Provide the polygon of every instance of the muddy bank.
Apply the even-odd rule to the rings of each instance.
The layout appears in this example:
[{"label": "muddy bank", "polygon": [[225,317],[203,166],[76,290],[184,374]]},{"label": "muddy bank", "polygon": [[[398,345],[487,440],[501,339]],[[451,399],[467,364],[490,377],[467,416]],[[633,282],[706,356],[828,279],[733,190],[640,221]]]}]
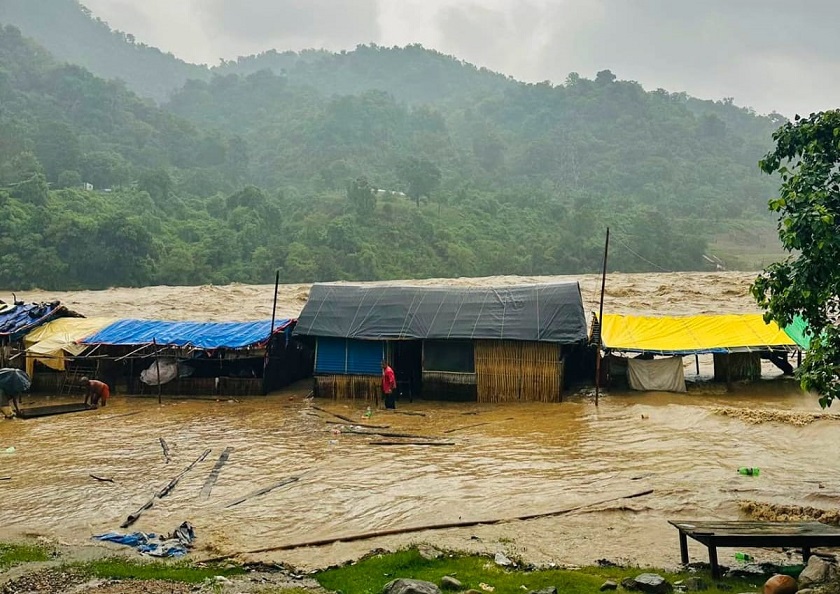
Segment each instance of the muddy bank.
[{"label": "muddy bank", "polygon": [[780,410],[739,408],[727,407],[716,407],[711,410],[716,414],[735,418],[748,424],[784,423],[796,426],[804,426],[820,420],[840,421],[840,413],[791,411]]},{"label": "muddy bank", "polygon": [[785,522],[796,522],[815,521],[833,525],[840,526],[840,509],[827,510],[806,506],[765,503],[754,501],[741,501],[739,506],[743,513],[757,520]]}]

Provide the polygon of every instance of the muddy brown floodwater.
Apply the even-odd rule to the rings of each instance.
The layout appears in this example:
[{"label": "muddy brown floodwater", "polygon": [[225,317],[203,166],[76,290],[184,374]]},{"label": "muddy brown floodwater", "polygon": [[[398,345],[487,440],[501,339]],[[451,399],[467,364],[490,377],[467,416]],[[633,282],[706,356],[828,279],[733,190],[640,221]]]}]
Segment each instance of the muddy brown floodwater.
[{"label": "muddy brown floodwater", "polygon": [[[92,534],[112,530],[207,447],[214,452],[183,479],[171,495],[141,517],[134,528],[144,531],[170,531],[185,519],[196,525],[201,553],[208,556],[397,527],[507,517],[558,510],[653,488],[652,496],[594,507],[566,516],[472,528],[437,531],[257,556],[260,560],[285,561],[310,569],[354,558],[375,547],[395,547],[424,542],[460,550],[505,551],[535,563],[591,563],[602,557],[666,566],[678,562],[677,538],[666,519],[739,518],[738,501],[748,499],[781,504],[836,505],[840,490],[836,474],[836,421],[820,420],[806,426],[749,423],[711,411],[716,406],[817,411],[816,399],[801,394],[792,382],[780,381],[739,388],[734,394],[694,391],[687,395],[610,394],[597,407],[586,398],[560,404],[487,405],[402,403],[401,408],[425,412],[425,417],[377,412],[372,422],[391,426],[389,430],[446,437],[455,442],[452,447],[372,446],[368,436],[335,435],[305,397],[307,385],[280,395],[238,402],[170,401],[159,407],[155,400],[116,398],[104,410],[60,417],[0,423],[0,450],[14,445],[15,454],[0,454],[0,474],[13,477],[0,485],[0,539],[23,534],[49,535],[71,544],[87,544]],[[207,500],[198,495],[220,452],[229,445],[235,449]],[[230,508],[224,507],[241,496],[295,474],[301,481]],[[323,407],[361,420],[361,404],[318,402]],[[742,477],[735,472],[739,466],[760,466],[760,477]],[[166,465],[158,439],[163,436],[172,448],[173,463]],[[114,484],[96,482],[90,473],[114,479]],[[448,434],[445,430],[479,423],[488,423]]]},{"label": "muddy brown floodwater", "polygon": [[[311,386],[305,382],[273,396],[235,401],[164,401],[115,397],[104,410],[26,421],[0,422],[0,475],[13,477],[0,483],[0,540],[27,534],[45,535],[73,545],[89,544],[93,534],[112,530],[207,448],[214,451],[131,528],[166,533],[186,519],[196,525],[200,557],[393,528],[507,517],[560,510],[654,488],[647,497],[589,507],[564,516],[470,528],[435,531],[253,556],[248,559],[288,562],[302,568],[317,568],[355,558],[376,547],[396,548],[417,542],[466,551],[504,551],[534,563],[587,564],[601,558],[665,566],[679,562],[676,533],[666,519],[732,519],[742,517],[738,503],[746,499],[781,505],[836,507],[840,492],[836,468],[837,419],[825,418],[797,424],[784,421],[798,415],[768,414],[759,423],[754,416],[733,414],[731,409],[818,413],[817,399],[801,393],[794,381],[775,379],[733,389],[699,383],[686,394],[610,393],[596,407],[588,396],[557,404],[486,405],[402,402],[399,408],[426,413],[419,417],[377,411],[369,422],[391,426],[389,430],[450,439],[453,447],[374,446],[368,436],[336,435],[306,397]],[[271,288],[235,286],[24,294],[25,299],[57,297],[84,313],[186,319],[245,319],[270,315]],[[672,313],[755,311],[746,291],[751,274],[613,275],[608,286],[607,312]],[[281,315],[297,315],[309,288],[303,284],[281,288]],[[235,448],[207,500],[198,494],[223,448]],[[235,499],[291,476],[300,476],[300,481],[226,509]],[[363,403],[320,401],[315,404],[362,421]],[[588,311],[596,308],[597,279],[580,276]],[[534,279],[462,279],[450,282],[499,284]],[[738,466],[760,466],[758,478],[737,475]],[[166,465],[158,438],[168,441],[174,460]],[[96,482],[89,474],[112,478],[114,483]],[[690,547],[694,558],[703,560],[703,549]]]}]

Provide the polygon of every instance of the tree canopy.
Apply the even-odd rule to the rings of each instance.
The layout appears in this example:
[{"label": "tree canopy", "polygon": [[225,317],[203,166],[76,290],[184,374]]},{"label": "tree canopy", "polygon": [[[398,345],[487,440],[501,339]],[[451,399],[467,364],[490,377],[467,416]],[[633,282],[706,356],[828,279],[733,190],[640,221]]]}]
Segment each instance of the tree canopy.
[{"label": "tree canopy", "polygon": [[783,247],[791,255],[785,260],[770,266],[756,279],[752,291],[760,305],[767,310],[766,318],[775,320],[783,326],[790,325],[798,315],[807,322],[811,336],[811,346],[799,372],[803,387],[818,393],[823,407],[829,406],[840,394],[840,328],[840,270],[837,265],[840,260],[840,236],[837,229],[840,224],[840,110],[816,113],[784,125],[773,135],[777,146],[760,163],[761,170],[769,174],[778,173],[782,181],[779,197],[769,201],[770,209],[779,215],[778,231]]},{"label": "tree canopy", "polygon": [[[743,245],[752,240],[739,229],[770,228],[774,223],[765,206],[775,183],[755,169],[755,161],[771,147],[771,134],[784,120],[776,115],[760,116],[729,101],[708,101],[662,90],[649,91],[606,70],[591,80],[573,73],[564,84],[525,84],[417,46],[390,48],[363,45],[351,52],[266,53],[207,68],[185,64],[112,31],[71,0],[0,3],[0,19],[12,18],[40,41],[49,38],[55,57],[11,26],[0,29],[0,275],[0,287],[101,287],[120,284],[266,282],[279,267],[285,281],[366,280],[413,277],[595,272],[600,266],[604,226],[612,227],[616,241],[609,265],[614,271],[701,270],[711,241],[732,234]],[[159,79],[165,91],[143,78],[164,60]],[[53,31],[63,17],[74,35]],[[105,70],[98,54],[107,54],[111,70]],[[78,63],[100,75],[124,78],[107,82]],[[81,257],[92,250],[115,252]],[[115,229],[130,245],[115,240]]]}]

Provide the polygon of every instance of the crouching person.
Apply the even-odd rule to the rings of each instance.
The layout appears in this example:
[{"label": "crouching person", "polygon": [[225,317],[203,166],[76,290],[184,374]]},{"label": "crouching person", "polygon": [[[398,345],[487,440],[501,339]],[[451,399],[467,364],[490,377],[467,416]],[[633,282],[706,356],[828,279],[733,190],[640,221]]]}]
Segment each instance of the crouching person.
[{"label": "crouching person", "polygon": [[103,407],[107,405],[107,401],[110,396],[110,391],[108,385],[103,382],[95,380],[91,380],[86,377],[81,378],[81,385],[86,389],[85,404],[86,404],[95,408],[98,408],[100,401]]}]

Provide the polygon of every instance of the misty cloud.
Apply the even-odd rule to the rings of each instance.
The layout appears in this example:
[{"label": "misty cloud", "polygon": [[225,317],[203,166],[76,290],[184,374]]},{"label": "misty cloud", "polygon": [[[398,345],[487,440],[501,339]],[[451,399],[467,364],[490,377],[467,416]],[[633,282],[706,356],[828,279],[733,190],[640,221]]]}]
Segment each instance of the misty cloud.
[{"label": "misty cloud", "polygon": [[239,42],[242,46],[258,51],[274,48],[281,49],[321,48],[340,49],[374,41],[379,38],[379,0],[193,0],[194,10],[215,38],[220,37]]},{"label": "misty cloud", "polygon": [[590,78],[599,70],[610,69],[621,78],[636,80],[649,89],[662,88],[714,99],[733,96],[738,104],[751,106],[762,112],[778,111],[787,115],[837,107],[840,94],[840,39],[835,30],[840,18],[840,3],[833,0],[708,0],[701,2],[670,0],[185,0],[143,0],[128,10],[125,0],[86,0],[86,4],[116,27],[186,59],[211,63],[269,49],[300,49],[310,47],[344,49],[371,42],[392,45],[418,43],[524,80],[562,82],[572,70]]}]

